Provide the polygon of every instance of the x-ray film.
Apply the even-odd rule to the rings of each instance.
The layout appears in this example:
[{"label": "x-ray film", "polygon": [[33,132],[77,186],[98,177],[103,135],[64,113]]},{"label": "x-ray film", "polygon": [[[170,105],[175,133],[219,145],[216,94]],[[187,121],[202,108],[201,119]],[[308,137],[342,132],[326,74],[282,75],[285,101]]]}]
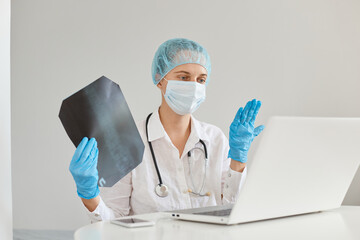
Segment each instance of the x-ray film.
[{"label": "x-ray film", "polygon": [[77,148],[83,137],[94,138],[98,141],[99,156],[98,159],[99,186],[104,187],[111,187],[134,168],[141,163],[144,151],[144,145],[123,94],[118,84],[103,76],[79,91],[69,97],[62,102],[59,117],[69,137]]}]

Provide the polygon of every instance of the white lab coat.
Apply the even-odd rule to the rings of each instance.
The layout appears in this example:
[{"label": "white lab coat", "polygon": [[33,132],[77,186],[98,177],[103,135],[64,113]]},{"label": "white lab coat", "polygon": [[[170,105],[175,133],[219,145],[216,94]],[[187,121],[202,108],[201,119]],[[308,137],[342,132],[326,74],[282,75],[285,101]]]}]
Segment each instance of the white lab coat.
[{"label": "white lab coat", "polygon": [[[172,143],[162,125],[159,117],[158,110],[155,110],[150,118],[148,127],[149,139],[151,141],[163,182],[169,189],[169,196],[162,198],[157,196],[154,190],[159,181],[146,136],[146,120],[137,123],[137,127],[145,146],[142,162],[134,169],[111,188],[100,188],[100,202],[97,208],[92,212],[86,210],[92,222],[111,219],[122,216],[169,210],[202,207],[234,203],[246,176],[246,168],[242,173],[231,170],[228,155],[229,146],[227,138],[219,128],[210,124],[199,122],[191,115],[191,132],[180,159],[178,150]],[[197,191],[201,188],[205,167],[205,155],[199,139],[203,140],[207,147],[209,162],[207,168],[205,186],[202,193],[210,192],[210,196],[197,196],[189,193],[189,189]],[[193,181],[191,181],[189,166],[189,158],[187,154],[191,150],[190,164]]]}]

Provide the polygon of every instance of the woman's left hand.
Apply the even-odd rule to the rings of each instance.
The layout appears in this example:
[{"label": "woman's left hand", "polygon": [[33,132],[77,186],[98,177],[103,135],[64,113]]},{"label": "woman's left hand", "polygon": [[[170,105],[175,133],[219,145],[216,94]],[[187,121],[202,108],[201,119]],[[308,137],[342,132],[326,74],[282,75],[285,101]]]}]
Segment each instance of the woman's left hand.
[{"label": "woman's left hand", "polygon": [[240,107],[230,127],[229,137],[229,141],[230,149],[228,155],[228,157],[232,159],[243,163],[247,163],[247,157],[250,146],[255,137],[258,136],[265,127],[263,124],[255,128],[254,125],[255,120],[261,106],[261,101],[257,101],[256,99],[251,100],[253,101],[248,101],[244,109]]}]

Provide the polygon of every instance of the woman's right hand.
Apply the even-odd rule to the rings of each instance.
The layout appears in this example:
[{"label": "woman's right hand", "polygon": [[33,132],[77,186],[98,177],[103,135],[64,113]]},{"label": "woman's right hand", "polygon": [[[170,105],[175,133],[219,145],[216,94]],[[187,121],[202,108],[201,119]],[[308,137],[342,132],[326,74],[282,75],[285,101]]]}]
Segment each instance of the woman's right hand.
[{"label": "woman's right hand", "polygon": [[98,160],[98,152],[97,143],[94,137],[90,139],[89,141],[87,137],[84,137],[78,146],[75,152],[71,161],[69,169],[75,181],[77,189],[78,196],[85,199],[91,199],[96,197],[99,195],[98,178],[97,164]]}]

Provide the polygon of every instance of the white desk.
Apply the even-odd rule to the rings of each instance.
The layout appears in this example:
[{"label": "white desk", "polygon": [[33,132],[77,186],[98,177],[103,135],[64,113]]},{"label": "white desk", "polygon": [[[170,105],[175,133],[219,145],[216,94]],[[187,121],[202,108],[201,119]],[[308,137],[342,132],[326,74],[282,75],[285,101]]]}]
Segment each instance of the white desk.
[{"label": "white desk", "polygon": [[222,239],[229,240],[234,239],[238,240],[245,239],[261,239],[270,240],[274,239],[278,240],[283,239],[290,240],[308,240],[313,239],[320,240],[324,239],[329,240],[360,240],[360,206],[342,206],[340,209],[290,217],[250,223],[227,226],[184,221],[165,218],[163,214],[157,213],[136,216],[145,219],[151,219],[156,221],[156,225],[152,227],[146,227],[134,229],[127,228],[115,225],[108,222],[101,222],[85,226],[77,230],[74,236],[76,240],[95,240],[100,239],[104,240],[117,239],[147,239],[160,240],[164,239],[179,240],[186,240],[195,239],[199,240]]}]

